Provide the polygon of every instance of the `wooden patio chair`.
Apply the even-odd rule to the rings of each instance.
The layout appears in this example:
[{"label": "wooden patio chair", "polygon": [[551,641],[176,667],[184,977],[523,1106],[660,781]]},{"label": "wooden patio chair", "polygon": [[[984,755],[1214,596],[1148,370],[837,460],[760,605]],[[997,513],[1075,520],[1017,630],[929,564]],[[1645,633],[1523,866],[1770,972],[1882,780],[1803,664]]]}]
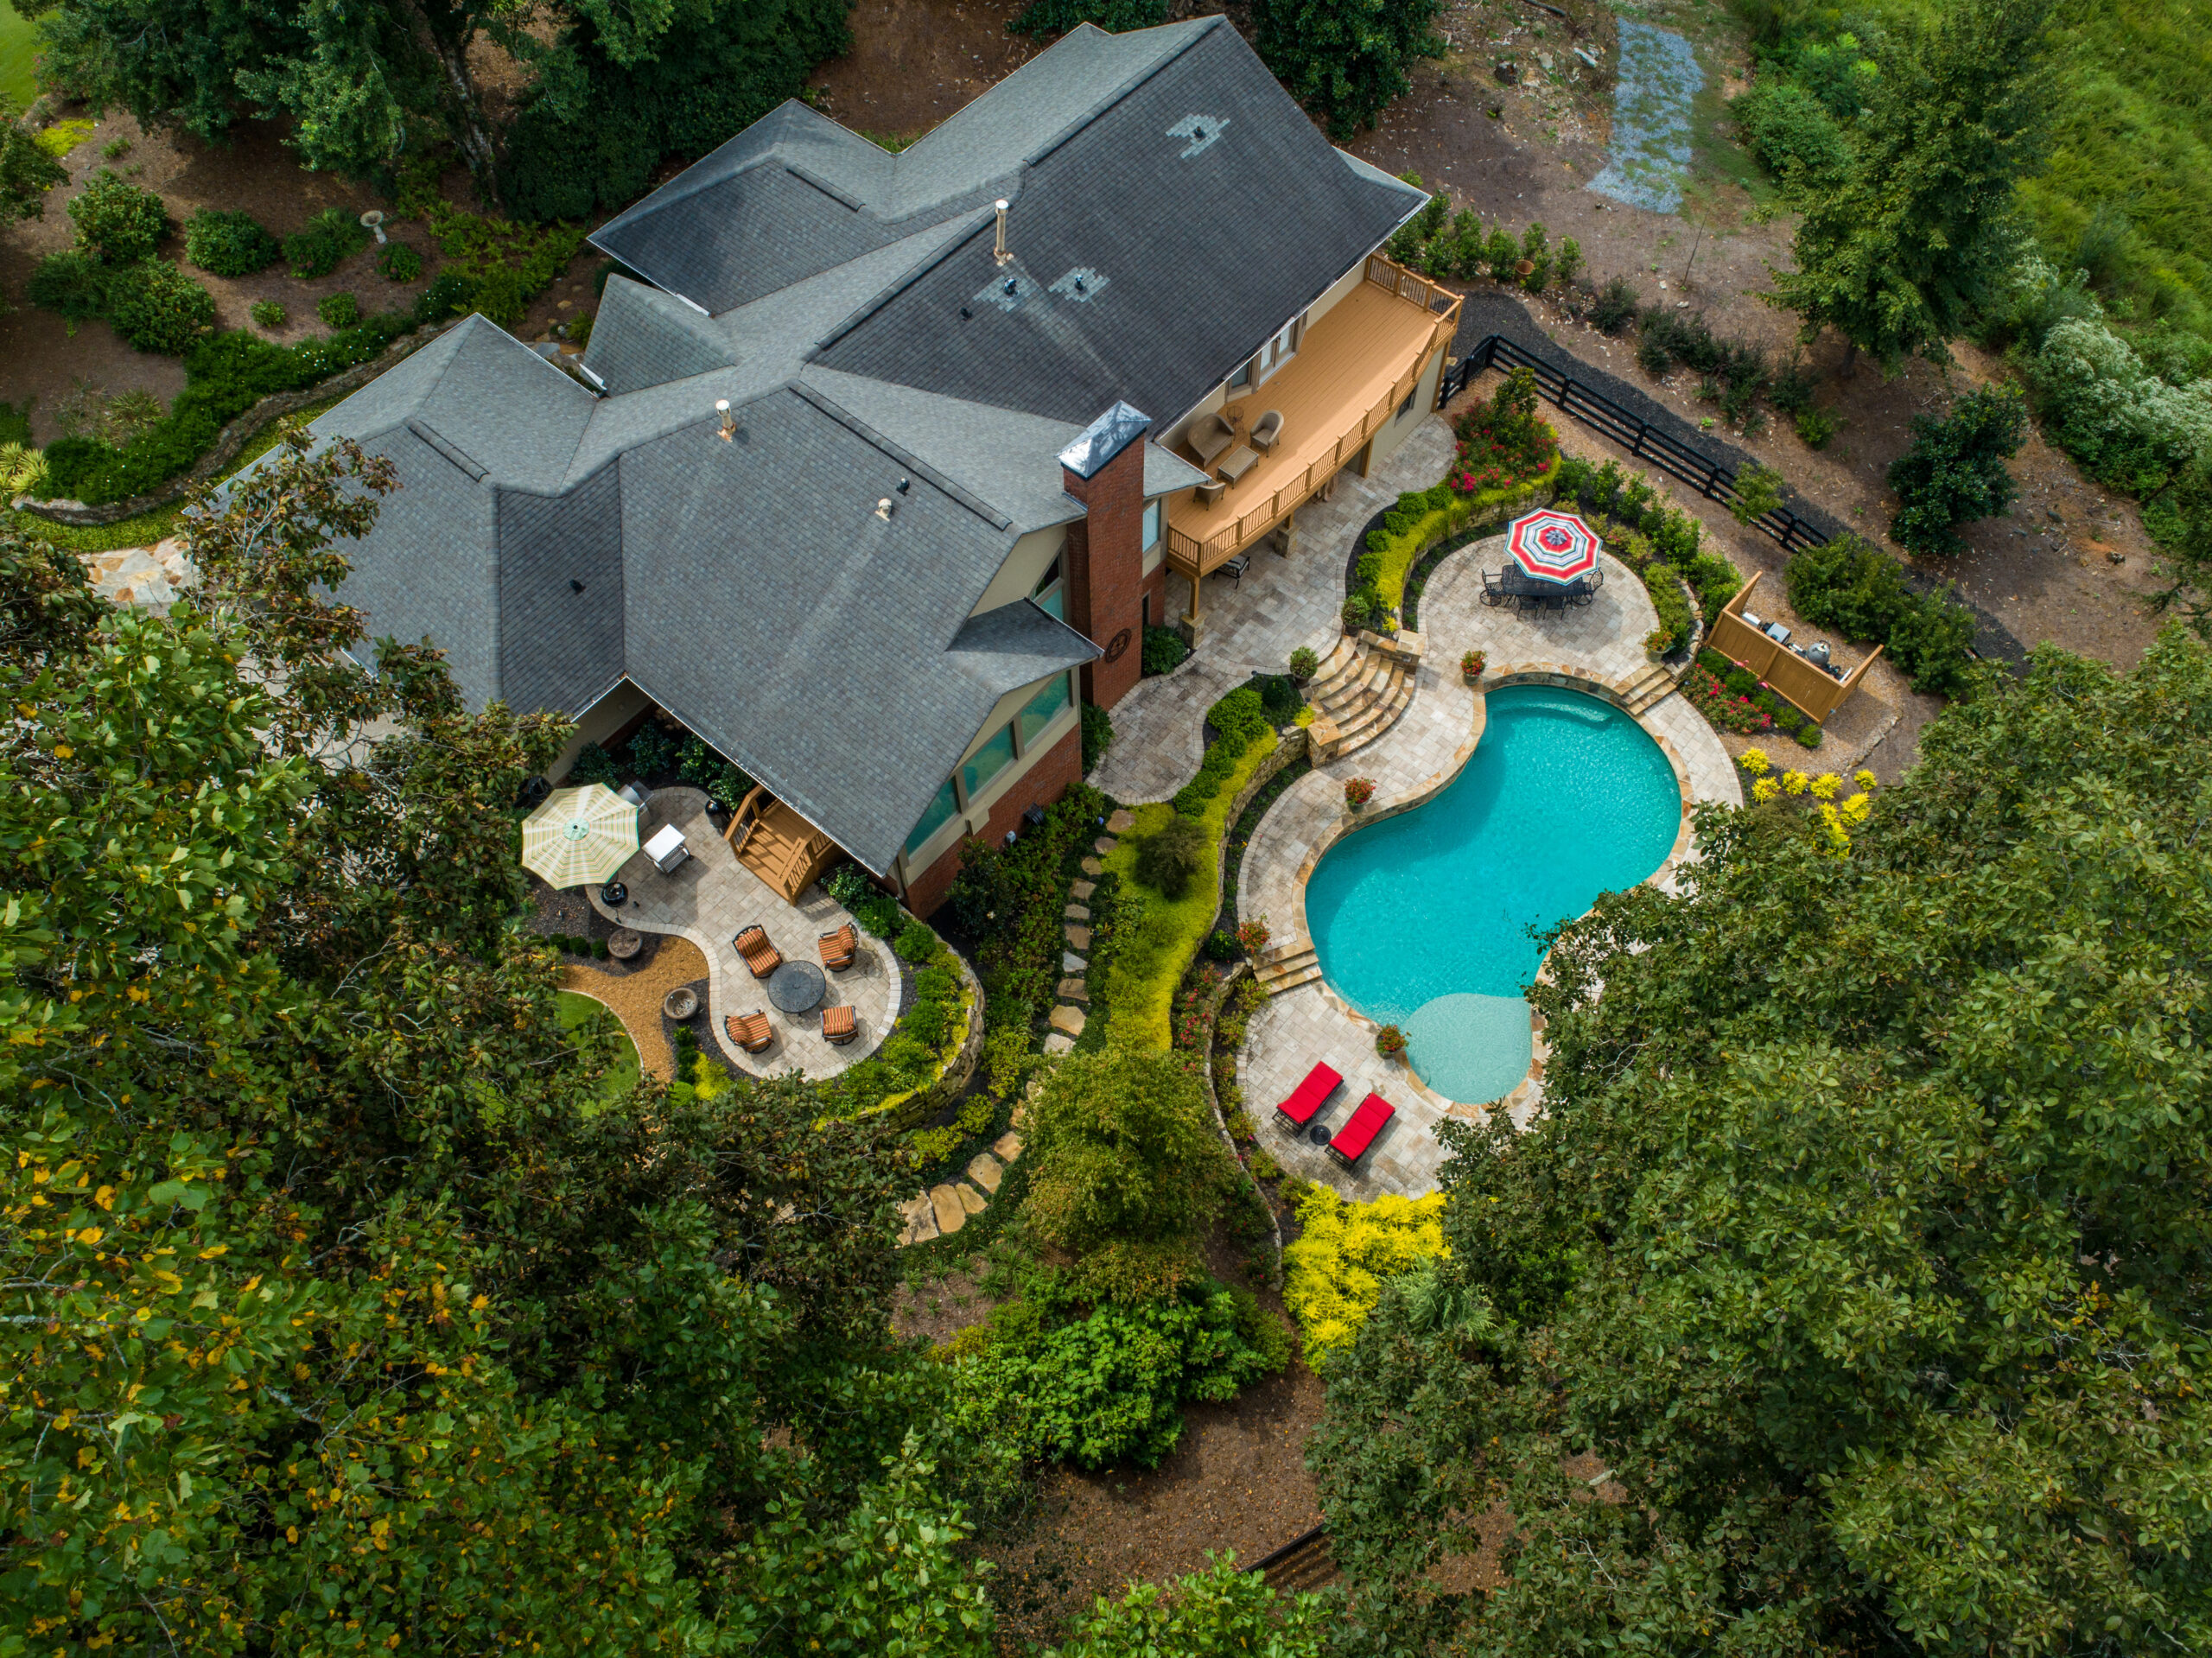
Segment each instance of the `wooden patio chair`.
[{"label": "wooden patio chair", "polygon": [[772,1028],[765,1011],[757,1010],[744,1015],[731,1015],[725,1018],[725,1029],[731,1040],[747,1053],[758,1054],[765,1051],[773,1039]]},{"label": "wooden patio chair", "polygon": [[825,1040],[834,1045],[841,1045],[851,1042],[858,1032],[855,1008],[850,1004],[838,1004],[824,1007],[822,1013],[821,1031]]},{"label": "wooden patio chair", "polygon": [[855,924],[849,923],[836,930],[818,936],[818,950],[823,968],[831,972],[842,972],[853,967],[857,953],[857,933]]},{"label": "wooden patio chair", "polygon": [[742,930],[733,939],[734,946],[756,979],[766,979],[785,960],[770,941],[763,927],[755,924]]}]

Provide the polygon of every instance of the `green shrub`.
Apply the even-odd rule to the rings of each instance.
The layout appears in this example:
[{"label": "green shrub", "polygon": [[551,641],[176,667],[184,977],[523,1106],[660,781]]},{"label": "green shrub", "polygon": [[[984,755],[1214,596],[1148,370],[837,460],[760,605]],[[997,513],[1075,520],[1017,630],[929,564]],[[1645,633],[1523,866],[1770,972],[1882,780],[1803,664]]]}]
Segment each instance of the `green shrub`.
[{"label": "green shrub", "polygon": [[335,330],[353,327],[359,321],[361,314],[358,301],[353,293],[340,290],[326,296],[317,302],[317,314],[324,323]]},{"label": "green shrub", "polygon": [[858,924],[866,931],[875,937],[888,938],[901,924],[901,913],[896,900],[887,895],[878,894],[848,905]]},{"label": "green shrub", "polygon": [[1654,654],[1662,657],[1672,654],[1688,643],[1693,628],[1693,617],[1690,605],[1675,570],[1665,563],[1653,563],[1643,572],[1648,591],[1659,624],[1654,632],[1665,634],[1665,645]]},{"label": "green shrub", "polygon": [[2017,454],[2027,429],[2025,404],[2016,387],[1995,385],[1980,388],[1958,399],[1945,416],[1916,416],[1912,422],[1915,443],[1888,468],[1887,481],[1902,505],[1891,521],[1891,534],[1902,545],[1923,555],[1955,552],[1965,545],[1956,533],[1957,524],[2000,516],[2010,509],[2018,490],[2005,462]]},{"label": "green shrub", "polygon": [[1717,677],[1725,677],[1733,666],[1730,658],[1709,645],[1700,649],[1695,658],[1697,664]]},{"label": "green shrub", "polygon": [[1155,833],[1145,838],[1136,852],[1135,874],[1139,880],[1171,899],[1179,899],[1188,888],[1210,849],[1198,824],[1179,811]]},{"label": "green shrub", "polygon": [[1809,447],[1816,450],[1824,448],[1841,426],[1843,418],[1832,409],[1813,405],[1802,410],[1795,417],[1794,427],[1800,438]]},{"label": "green shrub", "polygon": [[1880,642],[1917,689],[1955,697],[1967,688],[1974,625],[1971,612],[1950,600],[1944,591],[1923,595],[1910,589],[1898,562],[1861,538],[1847,535],[1796,553],[1785,569],[1784,580],[1791,607],[1811,626],[1831,628],[1857,640]]},{"label": "green shrub", "polygon": [[1796,741],[1808,749],[1817,749],[1821,745],[1823,734],[1821,727],[1808,721],[1802,723],[1791,734]]},{"label": "green shrub", "polygon": [[180,266],[169,261],[150,257],[113,275],[109,286],[108,317],[118,334],[136,349],[181,356],[213,327],[216,311],[213,295]]},{"label": "green shrub", "polygon": [[899,934],[894,943],[894,950],[900,958],[910,962],[925,962],[933,959],[941,947],[938,936],[926,924],[917,919],[907,923]]},{"label": "green shrub", "polygon": [[30,278],[26,295],[32,304],[57,313],[73,323],[103,314],[108,302],[108,274],[91,255],[72,248],[49,254],[41,260]]},{"label": "green shrub", "polygon": [[83,190],[69,202],[67,211],[74,226],[76,247],[104,265],[112,267],[131,266],[152,255],[170,228],[162,203],[156,194],[128,183],[105,168],[88,180]]},{"label": "green shrub", "polygon": [[1732,101],[1728,109],[1745,135],[1748,148],[1792,194],[1817,192],[1837,178],[1848,166],[1852,151],[1843,129],[1821,102],[1795,84],[1782,81],[1760,85]]},{"label": "green shrub", "polygon": [[1608,337],[1618,337],[1635,322],[1640,308],[1640,294],[1624,278],[1617,277],[1607,283],[1592,309],[1592,321]]},{"label": "green shrub", "polygon": [[253,323],[264,328],[272,329],[281,327],[287,320],[287,314],[283,307],[276,301],[264,299],[254,302],[249,308],[249,315]]},{"label": "green shrub", "polygon": [[275,261],[280,251],[276,240],[248,213],[200,209],[187,219],[184,229],[188,259],[194,264],[216,276],[235,278],[254,274]]},{"label": "green shrub", "polygon": [[581,786],[596,783],[611,785],[620,780],[620,772],[612,756],[597,742],[588,742],[581,749],[565,779],[566,785]]},{"label": "green shrub", "polygon": [[475,286],[470,278],[457,271],[443,270],[429,283],[422,295],[416,300],[413,314],[422,323],[439,322],[469,311],[473,304]]},{"label": "green shrub", "polygon": [[900,1030],[934,1052],[942,1047],[951,1024],[952,1012],[944,1002],[925,998],[919,1000],[901,1016]]},{"label": "green shrub", "polygon": [[423,260],[417,251],[404,244],[395,241],[387,243],[378,255],[375,263],[378,272],[389,281],[397,283],[410,283],[418,279],[423,271]]},{"label": "green shrub", "polygon": [[1095,771],[1114,740],[1110,717],[1105,709],[1086,702],[1080,707],[1080,717],[1083,772],[1087,776]]},{"label": "green shrub", "polygon": [[1665,374],[1673,365],[1674,357],[1665,340],[1656,334],[1648,334],[1640,340],[1636,353],[1638,365],[1648,373],[1656,377]]},{"label": "green shrub", "polygon": [[1745,668],[1732,664],[1720,673],[1725,686],[1732,694],[1746,697],[1753,696],[1759,688],[1759,683],[1754,674]]},{"label": "green shrub", "polygon": [[1141,658],[1143,673],[1148,676],[1166,674],[1179,665],[1190,655],[1188,645],[1175,629],[1148,626],[1144,628]]},{"label": "green shrub", "polygon": [[327,274],[372,241],[372,232],[359,223],[359,216],[333,206],[315,214],[299,232],[285,238],[282,245],[284,257],[289,262],[294,277],[310,280]]},{"label": "green shrub", "polygon": [[1238,956],[1241,949],[1233,935],[1223,930],[1217,929],[1208,935],[1202,947],[1206,956],[1211,960],[1224,962],[1233,961]]},{"label": "green shrub", "polygon": [[594,960],[604,960],[607,958],[608,950],[607,940],[603,938],[595,938],[591,941],[591,953]]}]

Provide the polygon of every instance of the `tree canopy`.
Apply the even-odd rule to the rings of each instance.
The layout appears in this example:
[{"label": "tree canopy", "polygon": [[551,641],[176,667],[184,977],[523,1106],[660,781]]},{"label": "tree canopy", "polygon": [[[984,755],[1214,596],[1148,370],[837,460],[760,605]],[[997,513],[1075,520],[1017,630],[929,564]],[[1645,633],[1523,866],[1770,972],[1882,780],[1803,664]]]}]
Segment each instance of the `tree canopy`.
[{"label": "tree canopy", "polygon": [[[12,716],[0,733],[0,1651],[466,1650],[971,1653],[986,1644],[990,1611],[958,1542],[925,1381],[887,1329],[897,1158],[882,1133],[834,1121],[797,1077],[697,1098],[648,1083],[603,1109],[608,1053],[561,1030],[551,956],[517,927],[514,796],[564,740],[559,721],[464,708],[435,652],[362,638],[361,617],[322,598],[391,478],[344,442],[311,458],[297,436],[220,504],[202,500],[186,528],[205,584],[166,619],[111,610],[87,592],[78,561],[36,542],[0,540],[0,671]],[[376,659],[373,678],[334,654]]]},{"label": "tree canopy", "polygon": [[1442,56],[1445,43],[1433,28],[1442,10],[1440,0],[1262,0],[1254,9],[1255,48],[1270,70],[1339,143],[1349,142],[1362,127],[1372,128],[1382,107],[1411,90],[1410,66],[1415,59]]},{"label": "tree canopy", "polygon": [[[1313,1454],[1338,1558],[1351,1579],[1354,1648],[1393,1653],[2046,1654],[2203,1650],[2212,1641],[2212,1411],[2205,1399],[2212,1186],[2205,940],[2212,935],[2212,651],[2176,627],[2128,674],[2045,646],[2019,682],[1990,677],[1925,730],[1918,766],[1880,795],[1845,848],[1788,802],[1700,814],[1703,857],[1678,899],[1648,888],[1611,896],[1558,933],[1536,1002],[1548,1022],[1545,1112],[1530,1130],[1453,1128],[1444,1226],[1450,1257],[1387,1290],[1346,1361],[1330,1368],[1327,1414]],[[1440,1589],[1430,1568],[1478,1545],[1510,1510],[1500,1585],[1484,1596]]]},{"label": "tree canopy", "polygon": [[1794,245],[1795,270],[1777,273],[1773,301],[1800,314],[1808,336],[1830,325],[1891,371],[1910,354],[1948,360],[1947,342],[1965,331],[1975,304],[2013,257],[2014,182],[2035,157],[2054,92],[2045,65],[2045,33],[2055,0],[1960,0],[1923,22],[1902,23],[1871,87],[1849,162],[1808,197]]}]

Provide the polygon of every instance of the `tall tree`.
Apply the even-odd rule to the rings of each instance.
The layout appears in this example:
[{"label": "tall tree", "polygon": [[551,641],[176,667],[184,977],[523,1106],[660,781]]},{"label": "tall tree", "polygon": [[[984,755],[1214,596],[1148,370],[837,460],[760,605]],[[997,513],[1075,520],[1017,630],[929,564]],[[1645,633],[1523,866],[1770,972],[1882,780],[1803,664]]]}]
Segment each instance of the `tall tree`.
[{"label": "tall tree", "polygon": [[1794,241],[1795,270],[1777,274],[1772,302],[1801,314],[1808,339],[1829,325],[1891,371],[1909,354],[1948,361],[1947,341],[1961,334],[1989,280],[2009,264],[2014,181],[2034,159],[2054,92],[2045,64],[2044,35],[2056,0],[1957,0],[1925,22],[1899,29],[1858,129],[1851,165],[1831,184],[1812,195]]},{"label": "tall tree", "polygon": [[[897,1157],[881,1132],[835,1122],[796,1076],[699,1100],[645,1082],[609,1109],[607,1051],[563,1033],[551,957],[516,926],[513,794],[563,741],[558,721],[464,709],[434,651],[363,641],[360,617],[323,597],[391,477],[346,443],[311,455],[298,435],[220,502],[202,497],[185,526],[206,585],[167,619],[111,611],[89,595],[78,562],[37,543],[0,541],[0,1651],[683,1651],[973,1653],[990,1617],[935,1477],[927,1384],[886,1325]],[[377,658],[374,679],[336,658]]]},{"label": "tall tree", "polygon": [[[1314,1461],[1361,1649],[1381,1652],[2021,1655],[2202,1651],[2212,1637],[2212,1419],[2204,1331],[2212,1290],[2212,1009],[2203,943],[2212,929],[2212,651],[2172,628],[2129,674],[2044,648],[2023,682],[1990,680],[1927,728],[1920,763],[1844,839],[1788,801],[1700,816],[1704,857],[1686,894],[1617,893],[1558,935],[1537,1003],[1548,1021],[1545,1115],[1528,1133],[1455,1131],[1445,1220],[1450,1257],[1387,1293],[1330,1383]],[[1452,1593],[1436,1563],[1502,1536],[1501,1582],[1485,1594]]]},{"label": "tall tree", "polygon": [[1360,128],[1372,128],[1382,107],[1411,91],[1410,66],[1414,60],[1441,56],[1445,44],[1433,27],[1441,10],[1441,0],[1259,0],[1255,6],[1255,48],[1269,69],[1338,143],[1349,142]]}]

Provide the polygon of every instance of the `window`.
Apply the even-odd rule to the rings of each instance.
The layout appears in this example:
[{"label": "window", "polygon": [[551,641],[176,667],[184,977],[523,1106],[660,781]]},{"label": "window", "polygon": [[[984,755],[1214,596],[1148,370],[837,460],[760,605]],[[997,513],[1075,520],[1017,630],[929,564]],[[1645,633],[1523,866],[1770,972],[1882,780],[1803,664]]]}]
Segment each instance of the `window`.
[{"label": "window", "polygon": [[1160,543],[1163,527],[1164,504],[1162,500],[1155,499],[1148,504],[1144,510],[1141,547],[1145,550],[1149,550]]},{"label": "window", "polygon": [[1408,393],[1396,412],[1395,419],[1402,419],[1406,417],[1413,410],[1419,389],[1417,384]]},{"label": "window", "polygon": [[1061,560],[1056,557],[1033,589],[1033,598],[1040,607],[1056,619],[1065,620],[1065,588],[1062,581]]},{"label": "window", "polygon": [[1039,734],[1071,702],[1067,675],[1062,674],[1046,684],[1020,712],[1017,719],[1025,751]]},{"label": "window", "polygon": [[971,804],[984,787],[1014,759],[1013,727],[1011,722],[990,738],[961,765],[961,780],[966,795]]},{"label": "window", "polygon": [[948,778],[927,808],[906,842],[905,850],[911,854],[918,851],[958,810],[952,780]]},{"label": "window", "polygon": [[1292,319],[1262,349],[1251,365],[1255,382],[1265,379],[1295,353],[1297,334],[1300,319]]}]

